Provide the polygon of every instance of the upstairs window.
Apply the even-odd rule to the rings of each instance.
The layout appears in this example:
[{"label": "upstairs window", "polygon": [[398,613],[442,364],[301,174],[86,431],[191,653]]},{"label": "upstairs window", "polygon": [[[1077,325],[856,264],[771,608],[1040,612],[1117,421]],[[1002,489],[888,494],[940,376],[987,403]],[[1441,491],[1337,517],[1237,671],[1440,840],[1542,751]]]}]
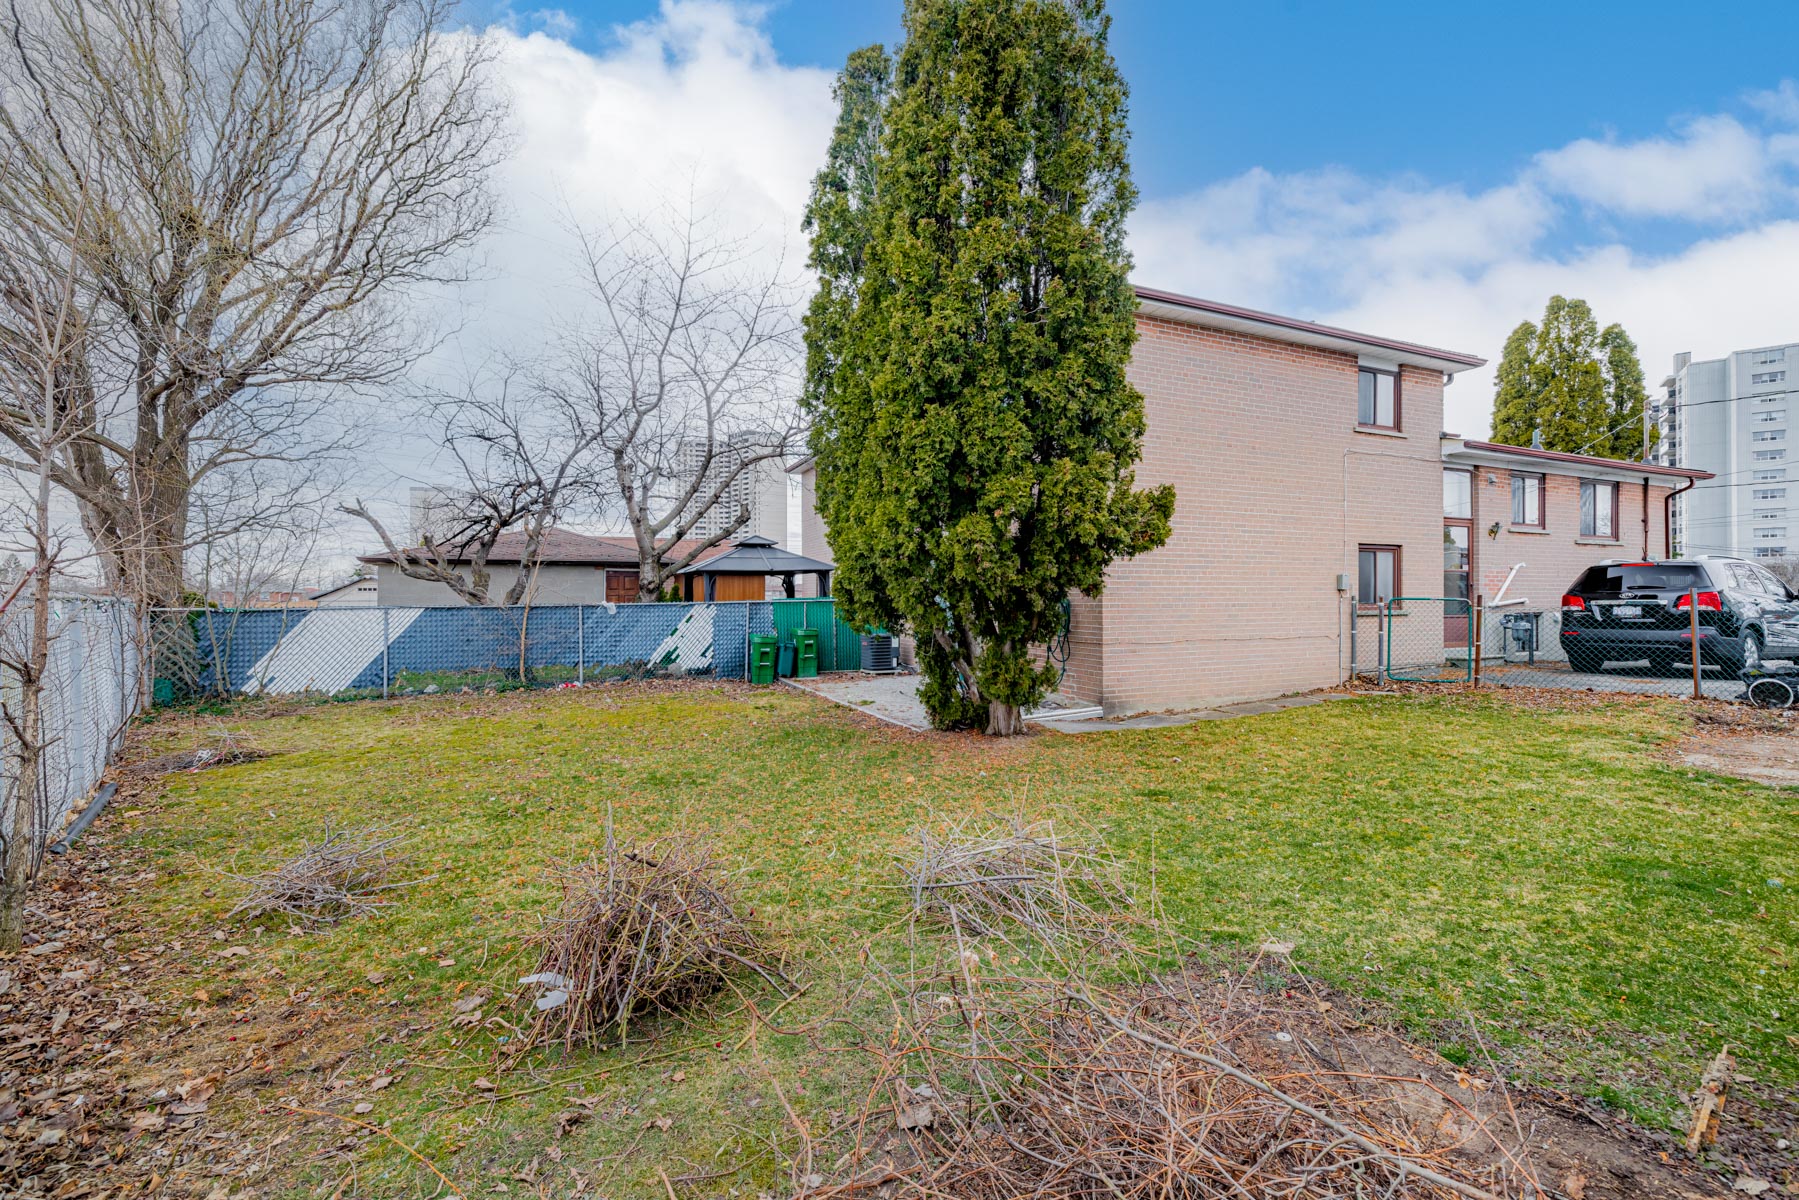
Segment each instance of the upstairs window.
[{"label": "upstairs window", "polygon": [[1758,450],[1752,452],[1752,458],[1756,461],[1764,462],[1785,460],[1786,450]]},{"label": "upstairs window", "polygon": [[1614,482],[1582,481],[1580,494],[1581,516],[1580,532],[1582,536],[1607,539],[1616,537],[1617,517],[1617,486]]},{"label": "upstairs window", "polygon": [[1785,378],[1785,371],[1770,371],[1772,372],[1752,373],[1751,378],[1752,385],[1761,385],[1784,382]]},{"label": "upstairs window", "polygon": [[1777,410],[1766,410],[1755,414],[1754,421],[1759,424],[1772,424],[1781,422],[1786,414],[1784,409]]},{"label": "upstairs window", "polygon": [[1761,488],[1753,489],[1751,497],[1755,500],[1777,500],[1784,499],[1787,494],[1787,488]]},{"label": "upstairs window", "polygon": [[1775,442],[1784,440],[1784,430],[1765,430],[1752,432],[1752,441],[1759,442]]},{"label": "upstairs window", "polygon": [[1751,359],[1754,365],[1765,365],[1784,362],[1784,348],[1754,351]]},{"label": "upstairs window", "polygon": [[1512,525],[1519,526],[1541,528],[1545,526],[1543,495],[1544,478],[1540,475],[1523,475],[1514,473],[1512,477]]},{"label": "upstairs window", "polygon": [[1358,426],[1397,431],[1400,426],[1400,402],[1398,378],[1394,373],[1368,368],[1361,368],[1358,373]]},{"label": "upstairs window", "polygon": [[1785,470],[1781,469],[1772,469],[1756,470],[1752,472],[1752,481],[1777,481],[1786,479]]}]

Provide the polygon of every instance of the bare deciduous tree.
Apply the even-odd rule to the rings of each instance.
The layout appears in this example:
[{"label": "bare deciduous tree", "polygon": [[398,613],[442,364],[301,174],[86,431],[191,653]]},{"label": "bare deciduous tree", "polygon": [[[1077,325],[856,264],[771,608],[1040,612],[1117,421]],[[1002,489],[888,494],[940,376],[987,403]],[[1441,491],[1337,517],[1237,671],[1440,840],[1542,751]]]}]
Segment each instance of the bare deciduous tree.
[{"label": "bare deciduous tree", "polygon": [[747,242],[720,233],[714,221],[690,203],[686,211],[591,231],[576,229],[582,251],[582,284],[592,303],[592,318],[564,335],[559,368],[547,389],[583,413],[604,461],[600,500],[627,524],[638,554],[640,598],[656,599],[674,574],[743,527],[752,515],[743,506],[702,537],[695,532],[759,465],[784,459],[800,444],[794,293],[777,262],[771,270],[757,268]]},{"label": "bare deciduous tree", "polygon": [[442,451],[455,465],[457,481],[443,492],[418,546],[403,546],[360,499],[340,510],[368,522],[398,570],[408,578],[444,584],[468,605],[494,604],[489,557],[501,535],[517,530],[523,538],[516,576],[497,603],[513,607],[527,598],[540,566],[545,535],[562,519],[592,479],[597,431],[577,404],[550,394],[515,395],[509,378],[490,391],[476,383],[459,396],[442,398],[432,406],[440,426]]},{"label": "bare deciduous tree", "polygon": [[[52,473],[47,460],[39,460],[29,472],[14,472],[18,495],[0,507],[15,514],[30,565],[0,600],[0,746],[9,752],[0,764],[0,954],[18,950],[23,937],[25,896],[39,869],[53,817],[47,797],[45,752],[52,736],[43,717],[50,654],[52,591],[66,545],[54,522]],[[91,327],[73,260],[57,263],[43,246],[29,246],[31,253],[0,243],[0,408],[52,453],[67,449],[82,428],[83,348]],[[87,218],[87,208],[79,204],[72,218],[78,229]]]},{"label": "bare deciduous tree", "polygon": [[0,463],[47,472],[74,499],[113,588],[161,605],[183,594],[194,494],[211,477],[251,462],[304,459],[328,404],[394,382],[431,344],[413,310],[428,288],[461,278],[461,256],[490,225],[493,209],[485,178],[503,146],[503,109],[487,83],[491,48],[480,38],[444,31],[445,0],[11,0],[0,21],[0,157],[11,165],[0,183],[0,238],[22,255],[48,245],[72,256],[92,318],[75,371],[80,435],[57,449],[44,445],[16,407],[0,407]]}]

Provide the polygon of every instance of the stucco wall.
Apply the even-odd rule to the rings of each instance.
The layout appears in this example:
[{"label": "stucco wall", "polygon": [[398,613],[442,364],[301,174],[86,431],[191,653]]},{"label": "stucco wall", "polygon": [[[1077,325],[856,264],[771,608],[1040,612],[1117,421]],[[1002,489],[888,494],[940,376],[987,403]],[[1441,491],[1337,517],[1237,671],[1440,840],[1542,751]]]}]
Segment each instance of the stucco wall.
[{"label": "stucco wall", "polygon": [[[538,571],[531,603],[545,605],[599,603],[605,600],[605,569],[591,566],[545,566]],[[389,563],[377,565],[380,603],[388,607],[458,606],[464,603],[448,586],[433,582],[410,579]],[[500,565],[491,568],[492,580],[489,586],[489,595],[494,603],[500,602],[517,576],[517,567]]]}]

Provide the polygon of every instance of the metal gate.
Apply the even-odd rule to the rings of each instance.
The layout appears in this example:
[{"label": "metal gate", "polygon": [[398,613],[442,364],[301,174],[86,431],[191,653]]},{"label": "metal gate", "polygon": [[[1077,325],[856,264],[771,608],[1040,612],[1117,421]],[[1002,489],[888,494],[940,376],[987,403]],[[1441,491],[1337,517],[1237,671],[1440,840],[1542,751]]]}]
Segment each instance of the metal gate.
[{"label": "metal gate", "polygon": [[1451,597],[1399,597],[1388,600],[1381,610],[1382,669],[1386,677],[1398,681],[1451,683],[1473,681],[1475,664],[1474,613],[1470,600]]}]

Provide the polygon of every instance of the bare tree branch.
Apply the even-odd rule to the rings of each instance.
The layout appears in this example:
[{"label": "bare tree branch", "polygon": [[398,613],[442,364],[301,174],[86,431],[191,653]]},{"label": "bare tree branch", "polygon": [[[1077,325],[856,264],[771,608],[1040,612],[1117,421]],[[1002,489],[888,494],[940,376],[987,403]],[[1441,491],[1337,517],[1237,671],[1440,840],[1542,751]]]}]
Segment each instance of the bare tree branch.
[{"label": "bare tree branch", "polygon": [[46,464],[54,485],[71,493],[114,588],[168,604],[184,592],[186,552],[212,531],[194,529],[194,492],[209,476],[247,463],[310,457],[332,404],[394,383],[432,342],[413,315],[420,288],[460,280],[462,256],[487,229],[494,214],[486,176],[503,147],[503,108],[487,83],[492,47],[478,37],[443,31],[447,0],[9,0],[0,31],[0,238],[18,255],[70,253],[92,314],[68,400],[80,431],[52,453],[11,405],[0,403],[0,440],[10,460]]}]

